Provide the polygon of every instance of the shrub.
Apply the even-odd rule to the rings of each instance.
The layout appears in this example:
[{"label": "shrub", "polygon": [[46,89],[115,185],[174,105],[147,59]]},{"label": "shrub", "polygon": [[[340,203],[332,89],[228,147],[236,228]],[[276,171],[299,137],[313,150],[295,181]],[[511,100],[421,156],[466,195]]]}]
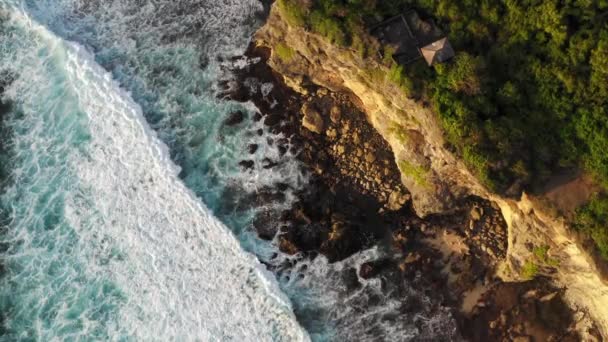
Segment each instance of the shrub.
[{"label": "shrub", "polygon": [[277,4],[280,11],[289,24],[293,26],[304,26],[306,23],[306,17],[307,13],[306,9],[299,1],[295,0],[277,0]]},{"label": "shrub", "polygon": [[403,66],[398,65],[394,64],[389,71],[388,75],[388,79],[392,82],[404,92],[407,96],[411,96],[414,87],[412,80],[408,76],[404,74]]},{"label": "shrub", "polygon": [[317,33],[325,37],[334,44],[341,46],[346,46],[346,35],[338,21],[331,17],[326,16],[320,11],[313,11],[310,17],[310,25],[312,30]]},{"label": "shrub", "polygon": [[608,197],[604,196],[597,196],[591,200],[588,204],[578,209],[576,215],[574,222],[574,227],[588,236],[593,240],[600,254],[604,259],[608,260]]}]

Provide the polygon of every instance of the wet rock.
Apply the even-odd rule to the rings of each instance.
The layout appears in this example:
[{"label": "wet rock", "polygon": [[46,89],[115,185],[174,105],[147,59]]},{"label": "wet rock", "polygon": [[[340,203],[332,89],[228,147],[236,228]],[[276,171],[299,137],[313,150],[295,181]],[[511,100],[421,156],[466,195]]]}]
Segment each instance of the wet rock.
[{"label": "wet rock", "polygon": [[309,105],[305,104],[302,108],[302,112],[304,116],[302,120],[302,126],[312,132],[319,134],[323,133],[325,124],[323,119],[320,113]]},{"label": "wet rock", "polygon": [[282,156],[286,154],[288,150],[287,146],[283,144],[282,144],[277,147],[277,148],[279,152],[279,156]]},{"label": "wet rock", "polygon": [[255,218],[254,217],[253,225],[257,232],[260,238],[267,240],[272,240],[276,234],[278,229],[277,230],[278,215],[277,213],[269,210],[267,210],[257,214]]},{"label": "wet rock", "polygon": [[357,272],[355,268],[351,268],[349,269],[343,273],[342,277],[349,292],[358,289],[361,285],[361,284],[357,275]]},{"label": "wet rock", "polygon": [[285,183],[277,183],[276,186],[279,191],[286,191],[289,187],[289,185]]},{"label": "wet rock", "polygon": [[248,146],[248,150],[249,154],[253,154],[257,151],[259,146],[256,144],[251,144]]},{"label": "wet rock", "polygon": [[264,158],[262,162],[262,167],[265,169],[269,169],[274,167],[278,165],[278,163],[268,158]]},{"label": "wet rock", "polygon": [[243,122],[244,118],[245,117],[243,112],[241,110],[230,113],[228,117],[224,122],[225,125],[230,126],[234,126],[239,124]]},{"label": "wet rock", "polygon": [[276,114],[270,114],[265,117],[264,123],[265,125],[270,127],[278,125],[282,120],[282,118],[280,115]]},{"label": "wet rock", "polygon": [[255,113],[253,117],[254,122],[259,122],[262,118],[262,117],[261,113],[257,112],[259,113]]},{"label": "wet rock", "polygon": [[365,263],[361,265],[359,272],[359,276],[363,279],[369,279],[375,277],[381,273],[382,271],[390,266],[390,261],[387,259],[383,259],[379,260],[376,260]]},{"label": "wet rock", "polygon": [[282,235],[279,239],[279,248],[281,252],[291,255],[296,255],[299,251],[298,247],[291,241],[286,238]]},{"label": "wet rock", "polygon": [[243,169],[248,170],[246,169],[251,169],[253,168],[255,163],[254,162],[253,160],[243,160],[239,162],[239,164]]}]

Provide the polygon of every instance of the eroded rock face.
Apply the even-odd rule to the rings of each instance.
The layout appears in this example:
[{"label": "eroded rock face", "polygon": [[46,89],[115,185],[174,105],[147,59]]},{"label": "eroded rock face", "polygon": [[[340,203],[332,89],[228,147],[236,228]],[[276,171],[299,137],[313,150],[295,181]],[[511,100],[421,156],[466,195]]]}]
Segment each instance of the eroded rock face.
[{"label": "eroded rock face", "polygon": [[322,134],[324,132],[325,124],[324,120],[319,111],[314,108],[307,102],[302,109],[303,118],[302,119],[302,126],[309,130],[318,134]]},{"label": "eroded rock face", "polygon": [[[433,115],[414,101],[406,98],[400,90],[391,84],[374,80],[365,70],[385,68],[368,60],[364,61],[350,51],[338,49],[317,36],[300,29],[291,27],[283,21],[277,10],[272,10],[268,22],[256,35],[256,44],[272,47],[278,42],[289,42],[299,55],[287,63],[274,56],[269,61],[271,67],[281,74],[286,84],[304,95],[308,95],[310,91],[307,82],[311,82],[335,91],[351,91],[356,97],[355,101],[367,115],[370,122],[388,142],[394,152],[397,163],[403,174],[402,181],[412,194],[413,205],[417,213],[422,216],[449,210],[453,207],[454,194],[460,194],[468,190],[460,178],[466,179],[469,175],[463,174],[457,160],[443,149],[443,140]],[[423,172],[423,179],[412,177],[408,174],[408,168],[399,164],[403,159],[412,167]],[[321,131],[314,114],[306,117],[305,125],[315,132]],[[327,117],[334,123],[339,121],[341,111],[339,107],[333,107]]]},{"label": "eroded rock face", "polygon": [[563,300],[560,295],[560,290],[538,281],[531,281],[522,283],[504,283],[494,288],[480,299],[482,305],[476,307],[464,330],[469,340],[474,341],[570,341],[600,341],[593,337],[593,332],[584,339],[578,334],[576,326],[577,319],[573,317],[575,313]]},{"label": "eroded rock face", "polygon": [[[298,201],[292,208],[283,212],[266,210],[257,215],[253,225],[261,238],[270,240],[274,238],[280,250],[297,258],[312,258],[320,252],[333,263],[375,245],[391,251],[387,257],[371,261],[345,273],[345,284],[349,292],[360,287],[359,278],[382,278],[387,296],[399,296],[400,287],[406,284],[414,284],[437,303],[457,309],[478,283],[489,289],[500,283],[493,272],[506,259],[507,241],[506,223],[500,214],[499,206],[481,198],[470,196],[459,200],[450,212],[419,218],[411,210],[410,195],[401,183],[400,174],[387,142],[367,121],[365,115],[352,104],[353,99],[349,93],[336,93],[311,85],[306,96],[296,94],[274,77],[267,67],[262,63],[251,66],[257,76],[276,85],[269,96],[281,102],[281,107],[269,105],[274,101],[253,97],[244,100],[254,102],[261,110],[260,115],[252,117],[255,122],[271,117],[275,118],[267,127],[290,138],[266,139],[268,145],[281,146],[289,142],[291,151],[312,174],[311,181],[304,192],[297,193]],[[276,184],[276,187],[264,188],[241,202],[259,207],[269,203],[284,202],[288,184]],[[303,104],[311,105],[324,119],[326,129],[324,134],[314,133],[301,126]],[[420,307],[409,299],[401,303],[404,310],[416,312]],[[258,162],[263,167],[282,160],[275,157]],[[471,308],[468,312],[478,307],[473,297]],[[492,296],[486,298],[484,303],[492,303]],[[335,114],[335,108],[340,108],[340,116]]]},{"label": "eroded rock face", "polygon": [[[377,82],[365,70],[385,68],[371,60],[363,60],[352,51],[337,48],[322,38],[299,28],[291,27],[281,18],[279,11],[273,8],[266,24],[255,36],[256,44],[271,48],[279,43],[286,43],[298,53],[287,65],[273,55],[269,62],[270,66],[283,77],[286,84],[302,94],[310,94],[310,84],[318,84],[331,90],[353,94],[353,101],[367,115],[367,119],[389,144],[401,173],[401,180],[411,195],[412,206],[419,216],[424,217],[434,214],[454,211],[461,200],[472,194],[496,203],[508,226],[506,258],[504,263],[498,267],[500,276],[507,280],[521,280],[524,266],[526,262],[535,260],[534,247],[549,246],[549,256],[559,262],[540,265],[540,274],[549,275],[560,287],[566,287],[565,297],[569,305],[586,309],[598,324],[602,333],[608,336],[608,288],[597,274],[594,266],[570,235],[564,222],[544,214],[543,207],[533,205],[525,195],[521,200],[504,198],[488,192],[453,154],[445,148],[439,125],[433,112],[428,108],[404,96],[401,90],[386,82]],[[323,131],[328,140],[335,141],[334,155],[365,161],[374,159],[362,149],[349,150],[348,146],[340,143],[341,136],[349,136],[355,141],[359,138],[347,124],[340,127],[326,127]],[[467,215],[471,220],[465,223],[471,236],[488,231],[489,236],[494,233],[479,225],[485,214],[472,209]],[[325,124],[339,122],[340,116],[331,108]],[[391,207],[395,208],[399,205],[393,199]]]}]

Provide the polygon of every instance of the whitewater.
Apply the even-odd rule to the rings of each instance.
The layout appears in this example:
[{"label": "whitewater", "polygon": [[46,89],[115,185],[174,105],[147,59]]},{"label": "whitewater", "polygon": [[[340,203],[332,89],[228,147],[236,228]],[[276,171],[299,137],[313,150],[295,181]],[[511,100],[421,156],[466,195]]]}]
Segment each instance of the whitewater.
[{"label": "whitewater", "polygon": [[[353,292],[343,280],[360,268],[362,263],[387,257],[387,251],[373,248],[331,265],[324,256],[309,258],[280,254],[275,241],[262,241],[251,226],[256,213],[290,207],[295,197],[291,191],[307,187],[307,176],[290,147],[285,155],[271,142],[286,138],[252,119],[258,108],[218,98],[220,81],[234,79],[229,69],[253,62],[241,56],[256,29],[263,23],[262,4],[254,0],[0,0],[0,88],[4,88],[2,104],[10,103],[10,111],[4,114],[0,105],[0,176],[8,171],[9,177],[0,182],[0,341],[87,341],[91,340],[134,341],[356,341],[450,340],[456,325],[449,312],[406,283],[398,295],[388,293],[382,279],[358,279],[362,286]],[[279,201],[260,200],[264,192],[279,185],[288,187]],[[244,112],[244,121],[232,128],[223,123],[236,110]],[[250,80],[249,86],[262,94],[273,86]],[[255,160],[255,167],[243,172],[238,162],[247,159]],[[266,158],[280,162],[268,170],[262,166]],[[253,155],[246,148],[252,143],[259,147]]]},{"label": "whitewater", "polygon": [[178,176],[181,170],[171,161],[169,151],[145,121],[141,108],[108,72],[99,65],[90,51],[79,44],[59,37],[36,19],[25,3],[4,1],[0,7],[1,33],[0,68],[7,86],[2,100],[13,103],[4,120],[11,132],[11,181],[1,196],[2,208],[10,218],[2,234],[4,272],[0,280],[0,309],[3,321],[2,340],[33,340],[48,341],[71,340],[159,340],[200,341],[223,340],[248,341],[289,341],[308,340],[307,334],[297,323],[289,301],[281,292],[273,278],[254,256],[244,251],[235,237],[183,183]]}]

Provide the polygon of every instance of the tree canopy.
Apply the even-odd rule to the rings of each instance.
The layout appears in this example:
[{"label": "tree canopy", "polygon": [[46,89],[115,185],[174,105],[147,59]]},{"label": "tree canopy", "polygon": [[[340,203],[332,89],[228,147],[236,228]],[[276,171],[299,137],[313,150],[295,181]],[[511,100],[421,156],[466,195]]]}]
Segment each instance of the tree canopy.
[{"label": "tree canopy", "polygon": [[[553,175],[567,169],[583,169],[594,176],[604,187],[608,187],[608,0],[278,0],[281,6],[296,10],[299,23],[341,45],[354,47],[364,57],[373,55],[360,41],[371,24],[411,8],[416,9],[422,17],[432,18],[446,33],[458,55],[448,63],[436,65],[431,72],[420,71],[427,66],[423,63],[403,67],[391,66],[390,78],[398,81],[409,95],[431,101],[441,121],[446,139],[474,173],[491,189],[502,194],[517,196],[524,190],[540,188]],[[601,206],[601,197],[594,201],[582,220],[594,229],[607,231],[605,222],[590,224],[591,219],[604,220],[604,216],[588,214]],[[606,234],[589,232],[594,239],[605,241]]]}]

